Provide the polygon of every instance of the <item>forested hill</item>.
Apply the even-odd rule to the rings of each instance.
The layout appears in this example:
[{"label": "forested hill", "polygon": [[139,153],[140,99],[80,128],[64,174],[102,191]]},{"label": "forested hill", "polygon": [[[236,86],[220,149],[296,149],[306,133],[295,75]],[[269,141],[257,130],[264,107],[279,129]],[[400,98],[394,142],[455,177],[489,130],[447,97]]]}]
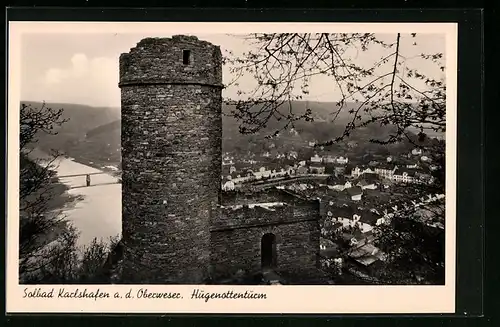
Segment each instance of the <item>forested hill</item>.
[{"label": "forested hill", "polygon": [[[54,131],[58,134],[54,136],[41,133],[37,135],[39,145],[43,147],[54,147],[59,150],[62,150],[63,145],[68,142],[72,142],[84,138],[87,132],[95,128],[120,119],[120,109],[109,107],[94,107],[80,104],[58,103],[46,103],[45,106],[54,110],[63,109],[62,119],[63,118],[68,120],[59,127],[56,127]],[[35,109],[42,107],[43,103],[30,101],[23,101],[21,104],[29,105]]]},{"label": "forested hill", "polygon": [[[120,162],[120,138],[121,124],[119,108],[95,107],[76,104],[48,103],[45,105],[53,109],[64,109],[63,117],[70,120],[57,129],[58,135],[50,135],[42,134],[38,136],[38,146],[44,150],[57,149],[75,158],[84,157],[92,161],[105,161]],[[357,107],[358,103],[346,103],[340,114],[332,121],[338,109],[335,103],[298,101],[292,103],[293,112],[298,115],[303,114],[308,107],[312,112],[313,122],[299,121],[295,122],[295,131],[283,131],[278,138],[271,140],[277,147],[295,145],[300,147],[311,141],[321,142],[329,140],[343,133],[345,125],[353,118],[347,111]],[[258,133],[248,135],[240,133],[239,128],[241,122],[229,115],[235,106],[224,104],[223,109],[223,151],[239,150],[246,151],[261,151],[270,141],[266,137],[282,127],[285,122],[273,119]],[[391,129],[376,124],[367,127],[358,129],[348,138],[358,143],[365,143],[371,138],[380,138],[388,135]],[[279,110],[284,114],[288,113],[289,107],[285,104]],[[43,103],[29,102],[22,102],[37,108]]]},{"label": "forested hill", "polygon": [[[45,103],[45,107],[55,110],[63,109],[62,118],[67,120],[63,125],[54,127],[54,132],[58,133],[54,135],[41,132],[36,135],[36,147],[46,152],[55,150],[68,155],[77,159],[84,158],[80,161],[109,161],[120,161],[120,153],[116,150],[120,148],[120,130],[119,126],[120,112],[120,108],[106,107],[96,107],[78,104],[66,103]],[[106,133],[102,134],[104,139],[100,138],[95,140],[87,140],[87,132],[104,125],[118,121],[118,129],[110,129],[106,128]],[[39,109],[43,106],[43,102],[22,101],[21,105],[28,105],[35,109]]]},{"label": "forested hill", "polygon": [[101,125],[86,132],[86,138],[100,137],[100,134],[106,134],[110,132],[115,133],[118,129],[118,134],[120,133],[121,125],[121,121],[122,120],[118,119],[109,123]]}]

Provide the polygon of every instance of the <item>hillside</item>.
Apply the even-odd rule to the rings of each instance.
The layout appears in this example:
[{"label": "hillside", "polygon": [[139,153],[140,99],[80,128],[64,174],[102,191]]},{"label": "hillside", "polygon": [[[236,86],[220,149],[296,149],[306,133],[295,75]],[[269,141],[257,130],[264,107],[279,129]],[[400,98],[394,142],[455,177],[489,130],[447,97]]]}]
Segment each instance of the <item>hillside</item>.
[{"label": "hillside", "polygon": [[[333,115],[337,110],[335,103],[298,101],[292,103],[294,113],[299,114],[304,113],[307,108],[311,109],[314,122],[299,121],[295,122],[295,129],[281,132],[279,136],[270,140],[265,137],[283,127],[284,122],[273,119],[260,131],[254,134],[241,134],[239,130],[240,122],[229,115],[235,106],[223,104],[223,138],[222,143],[223,151],[252,152],[261,152],[269,149],[274,146],[285,151],[292,149],[301,151],[310,141],[324,142],[334,138],[342,133],[346,124],[352,118],[347,111],[355,107],[357,103],[347,103],[344,109],[332,123]],[[76,159],[84,162],[107,163],[118,163],[121,159],[120,150],[121,146],[120,133],[121,129],[120,110],[116,108],[93,107],[73,104],[46,104],[53,109],[64,108],[64,118],[70,119],[58,130],[58,135],[40,135],[38,144],[43,149],[57,149]],[[382,138],[391,132],[391,127],[382,127],[377,124],[373,124],[366,127],[357,129],[351,134],[348,140],[358,144],[356,148],[349,151],[364,153],[381,150],[382,146],[367,143],[370,138]],[[330,146],[332,151],[345,149],[346,143]],[[279,110],[284,113],[289,111],[288,106],[282,106]],[[29,103],[39,107],[42,103]],[[385,150],[391,152],[391,146]]]},{"label": "hillside", "polygon": [[[70,145],[84,137],[87,131],[102,125],[115,121],[120,118],[120,112],[119,108],[101,107],[95,107],[77,104],[57,103],[46,103],[46,106],[56,110],[63,109],[63,113],[62,118],[69,120],[53,130],[58,133],[55,135],[40,134],[36,136],[39,140],[38,145],[47,150],[52,148],[63,151]],[[23,101],[21,104],[29,105],[35,108],[41,108],[42,102]]]},{"label": "hillside", "polygon": [[[114,132],[117,130],[119,131],[121,127],[121,121],[122,120],[118,119],[106,124],[104,124],[92,129],[88,131],[87,130],[86,137],[88,139],[93,138],[97,138],[102,137],[102,134],[105,134],[109,132],[109,131],[113,131],[113,135],[117,134],[117,133]],[[118,131],[118,135],[119,136],[120,135]]]},{"label": "hillside", "polygon": [[[54,128],[56,135],[52,135],[44,133],[40,133],[35,137],[39,140],[36,145],[43,151],[57,150],[77,159],[81,157],[91,161],[95,160],[102,161],[104,157],[106,161],[109,156],[116,152],[116,148],[120,148],[120,134],[113,130],[102,135],[102,139],[96,138],[87,143],[86,136],[87,132],[99,127],[116,121],[120,119],[120,109],[108,107],[95,107],[77,104],[59,103],[46,103],[45,105],[55,110],[63,109],[62,119],[68,119],[63,125]],[[21,104],[29,105],[33,108],[41,108],[42,102],[22,101]],[[119,153],[114,159],[120,161]],[[115,151],[109,151],[111,147]]]},{"label": "hillside", "polygon": [[[344,130],[345,125],[350,117],[346,112],[341,115],[332,123],[331,113],[335,111],[335,103],[317,102],[293,102],[294,112],[299,114],[304,112],[307,107],[312,109],[314,122],[299,121],[295,122],[295,132],[289,130],[280,132],[280,136],[270,140],[265,137],[269,135],[283,127],[284,121],[270,120],[265,128],[254,134],[241,134],[239,130],[240,122],[229,115],[234,106],[223,104],[223,138],[222,143],[223,151],[254,152],[261,152],[273,145],[278,148],[299,150],[312,141],[322,142],[330,140],[341,134]],[[99,143],[100,142],[111,143],[110,148],[119,147],[120,121],[118,120],[88,131],[86,141]],[[373,125],[355,131],[349,139],[362,142],[374,137],[380,137],[388,133],[391,129]],[[346,111],[355,105],[347,103]],[[283,106],[282,110],[289,110]],[[332,145],[332,149],[337,148]]]}]

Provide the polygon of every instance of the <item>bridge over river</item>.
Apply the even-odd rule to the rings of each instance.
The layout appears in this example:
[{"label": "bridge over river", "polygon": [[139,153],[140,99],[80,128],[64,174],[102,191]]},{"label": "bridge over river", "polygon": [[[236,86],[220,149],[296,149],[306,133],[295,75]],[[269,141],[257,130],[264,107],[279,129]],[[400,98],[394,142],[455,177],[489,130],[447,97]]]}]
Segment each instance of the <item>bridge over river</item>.
[{"label": "bridge over river", "polygon": [[111,237],[118,236],[121,232],[121,171],[117,170],[111,170],[107,171],[88,166],[67,158],[60,157],[52,165],[57,174],[55,177],[69,188],[68,193],[78,199],[76,202],[71,202],[63,209],[64,215],[69,223],[75,227],[79,232],[79,236],[77,244],[80,246],[88,246],[95,237],[106,241]]},{"label": "bridge over river", "polygon": [[74,174],[70,174],[58,175],[54,180],[54,182],[58,180],[67,185],[71,189],[86,187],[93,187],[106,185],[119,184],[121,183],[121,171],[106,172],[98,171],[99,172],[78,173]]}]

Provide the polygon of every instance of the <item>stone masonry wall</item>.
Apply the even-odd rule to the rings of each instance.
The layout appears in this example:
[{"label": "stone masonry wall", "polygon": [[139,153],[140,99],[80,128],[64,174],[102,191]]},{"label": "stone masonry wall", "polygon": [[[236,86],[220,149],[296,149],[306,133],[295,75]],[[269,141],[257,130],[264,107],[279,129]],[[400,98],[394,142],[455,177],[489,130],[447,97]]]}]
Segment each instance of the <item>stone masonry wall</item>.
[{"label": "stone masonry wall", "polygon": [[274,224],[288,224],[302,221],[303,220],[317,220],[319,217],[319,204],[313,203],[308,206],[301,206],[286,204],[283,205],[275,206],[268,208],[257,206],[250,208],[248,206],[244,206],[241,208],[233,209],[229,208],[220,210],[218,214],[212,216],[211,225],[211,230],[226,229],[245,227],[252,227],[257,225]]},{"label": "stone masonry wall", "polygon": [[[125,53],[120,56],[120,85],[135,84],[140,81],[143,84],[149,83],[154,84],[167,82],[171,84],[179,83],[184,84],[201,84],[222,86],[222,56],[219,47],[215,46],[208,42],[199,40],[193,36],[184,36],[180,35],[170,38],[147,38],[140,41],[129,53]],[[183,50],[190,50],[190,65],[183,65]]]},{"label": "stone masonry wall", "polygon": [[[122,281],[128,283],[167,283],[186,284],[201,283],[208,275],[210,251],[210,238],[209,229],[211,209],[217,205],[220,190],[222,125],[221,118],[221,68],[219,48],[195,38],[179,36],[171,39],[144,39],[128,53],[120,56],[120,82],[122,102],[122,228],[124,251]],[[182,52],[185,48],[191,50],[191,63],[185,66],[182,61]]]},{"label": "stone masonry wall", "polygon": [[[257,192],[223,192],[222,203],[226,207],[221,209],[220,214],[213,216],[211,226],[211,260],[214,278],[232,277],[239,269],[251,274],[258,272],[261,268],[261,244],[262,236],[267,233],[273,233],[276,238],[277,264],[276,271],[299,276],[309,272],[312,268],[317,267],[318,263],[320,232],[319,226],[320,212],[320,201],[302,199],[288,192],[274,188]],[[252,208],[245,206],[234,209],[234,205],[265,203],[282,202],[283,206],[274,206],[271,210],[256,206]]]},{"label": "stone masonry wall", "polygon": [[317,221],[311,220],[290,224],[279,224],[258,226],[249,228],[241,228],[225,230],[211,231],[211,238],[212,249],[211,258],[213,271],[215,278],[233,277],[239,269],[249,274],[259,272],[261,265],[261,240],[264,234],[273,233],[276,237],[277,266],[275,270],[279,273],[284,271],[287,275],[294,274],[300,276],[305,272],[318,265],[319,241],[320,236]]},{"label": "stone masonry wall", "polygon": [[306,205],[316,201],[302,199],[287,190],[278,189],[273,186],[273,187],[268,188],[255,191],[242,191],[238,190],[230,191],[223,191],[221,204],[224,206],[228,206],[240,204],[256,203],[269,202],[285,202],[291,204]]}]

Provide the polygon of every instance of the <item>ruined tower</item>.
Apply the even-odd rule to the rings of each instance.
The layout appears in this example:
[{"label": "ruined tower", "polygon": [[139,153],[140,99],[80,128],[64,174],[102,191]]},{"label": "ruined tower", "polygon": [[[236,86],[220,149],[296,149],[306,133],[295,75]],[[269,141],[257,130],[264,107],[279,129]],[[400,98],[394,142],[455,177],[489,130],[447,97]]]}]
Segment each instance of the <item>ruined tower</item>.
[{"label": "ruined tower", "polygon": [[122,121],[122,241],[124,248],[122,279],[132,283],[164,283],[187,284],[202,283],[207,276],[210,263],[210,216],[220,194],[222,120],[221,119],[222,92],[222,68],[220,48],[192,36],[174,36],[170,38],[145,38],[127,53],[120,55],[120,77]]}]

